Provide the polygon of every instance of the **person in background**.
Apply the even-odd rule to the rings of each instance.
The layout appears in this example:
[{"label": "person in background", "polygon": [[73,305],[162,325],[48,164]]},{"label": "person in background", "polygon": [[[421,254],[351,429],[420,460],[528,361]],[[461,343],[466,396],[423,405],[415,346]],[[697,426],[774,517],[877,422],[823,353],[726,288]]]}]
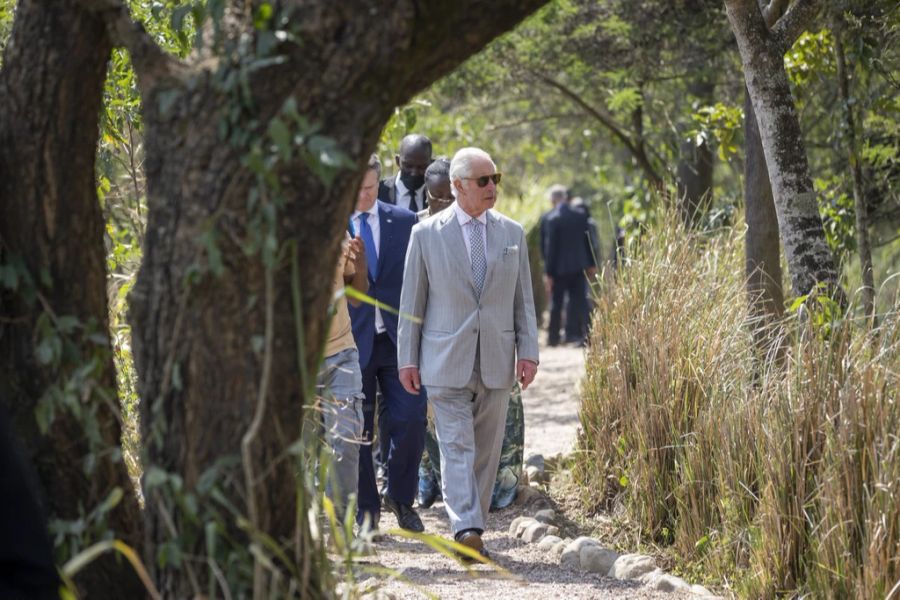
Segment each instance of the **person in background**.
[{"label": "person in background", "polygon": [[377,198],[383,202],[401,207],[416,213],[428,207],[425,191],[425,172],[432,161],[432,142],[426,136],[418,134],[409,134],[401,140],[399,151],[395,156],[395,162],[398,168],[398,173],[393,177],[383,179],[379,184]]},{"label": "person in background", "polygon": [[451,205],[454,200],[451,191],[449,177],[450,161],[445,157],[438,157],[427,167],[425,174],[425,189],[427,204],[427,208],[421,210],[417,213],[417,217],[421,221],[440,212]]},{"label": "person in background", "polygon": [[[490,510],[502,509],[512,503],[516,496],[516,488],[522,477],[524,437],[524,416],[520,385],[515,383],[510,393],[505,429],[498,471],[491,497]],[[419,470],[418,502],[420,507],[429,508],[441,495],[440,455],[438,443],[435,435],[433,410],[428,406],[428,422],[425,439],[425,448]],[[450,160],[440,156],[427,168],[425,181],[428,207],[418,214],[420,221],[436,214],[451,205],[454,199],[451,192],[449,172]]]},{"label": "person in background", "polygon": [[[324,424],[326,445],[331,454],[329,474],[326,484],[326,494],[334,503],[337,516],[342,522],[351,497],[357,495],[359,470],[359,453],[363,430],[362,402],[364,398],[358,351],[354,341],[348,307],[348,297],[342,293],[348,284],[364,294],[368,291],[367,266],[364,243],[359,237],[352,239],[346,233],[333,282],[333,312],[323,360],[317,376],[317,392],[321,400],[319,406]],[[349,298],[350,305],[359,306],[360,300]]]},{"label": "person in background", "polygon": [[[550,209],[542,214],[539,220],[539,236],[540,252],[542,263],[546,266],[547,256],[547,227],[548,221],[551,215],[555,214],[557,208],[568,196],[568,191],[566,187],[560,184],[554,184],[547,190],[547,197],[551,205]],[[548,338],[550,346],[558,345],[560,336],[560,331],[561,323],[555,323],[556,331],[551,331],[548,323]],[[551,299],[551,292],[546,277],[544,283],[546,301],[549,303]]]},{"label": "person in background", "polygon": [[449,209],[416,225],[410,238],[400,304],[401,313],[411,316],[400,321],[398,335],[399,380],[409,394],[421,394],[424,385],[435,414],[435,426],[440,449],[443,498],[456,542],[487,556],[482,537],[499,464],[510,390],[517,378],[524,391],[533,380],[538,368],[537,330],[525,233],[521,225],[492,210],[501,176],[490,156],[479,148],[464,148],[455,154],[450,166],[451,189],[456,200]]},{"label": "person in background", "polygon": [[[412,505],[416,497],[418,468],[423,449],[426,414],[426,399],[424,395],[411,394],[399,383],[397,365],[397,314],[363,302],[359,307],[350,307],[353,334],[359,353],[365,399],[363,406],[365,444],[360,447],[358,510],[357,520],[361,525],[368,517],[374,529],[379,525],[381,504],[396,515],[400,527],[415,532],[424,531],[424,526]],[[399,306],[404,273],[404,263],[411,231],[417,220],[415,214],[403,208],[385,203],[376,199],[381,165],[376,155],[372,155],[359,192],[356,209],[351,217],[351,226],[363,241],[367,258],[369,295],[381,304],[391,307]],[[377,387],[383,395],[383,418],[379,420],[379,434],[382,438],[383,460],[387,466],[387,484],[383,494],[379,495],[371,444],[374,432]]]},{"label": "person in background", "polygon": [[546,219],[546,230],[545,285],[551,296],[551,302],[548,335],[548,345],[553,346],[560,344],[559,334],[564,303],[566,307],[565,342],[582,345],[586,342],[588,309],[587,302],[587,271],[595,271],[595,263],[591,242],[590,224],[586,214],[571,207],[566,197]]}]

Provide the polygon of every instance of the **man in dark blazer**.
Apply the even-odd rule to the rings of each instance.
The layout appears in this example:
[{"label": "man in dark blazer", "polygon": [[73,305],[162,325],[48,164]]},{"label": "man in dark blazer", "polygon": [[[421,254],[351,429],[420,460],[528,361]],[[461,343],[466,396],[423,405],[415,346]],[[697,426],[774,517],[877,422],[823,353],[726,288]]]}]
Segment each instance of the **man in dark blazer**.
[{"label": "man in dark blazer", "polygon": [[395,155],[395,163],[399,169],[396,176],[384,179],[380,182],[378,192],[378,199],[385,203],[402,207],[416,213],[428,207],[428,203],[425,191],[425,172],[432,161],[432,143],[426,136],[418,134],[410,134],[403,138],[400,145],[399,153]]},{"label": "man in dark blazer", "polygon": [[[418,467],[423,451],[426,420],[426,397],[407,393],[398,380],[397,357],[397,315],[386,308],[381,308],[363,302],[359,307],[349,306],[354,338],[358,349],[365,399],[363,405],[364,427],[364,444],[360,447],[357,521],[362,524],[368,514],[373,528],[377,528],[380,515],[381,502],[396,515],[400,526],[405,529],[420,532],[425,528],[412,506],[417,490]],[[365,245],[369,272],[369,295],[383,305],[395,309],[399,306],[406,253],[412,227],[418,221],[414,212],[376,200],[376,193],[381,164],[373,154],[359,192],[356,209],[351,217],[350,227]],[[383,413],[379,421],[379,435],[385,442],[380,446],[386,450],[387,484],[383,498],[379,497],[372,454],[372,442],[376,408],[376,393],[379,388],[383,397]]]},{"label": "man in dark blazer", "polygon": [[594,273],[595,262],[591,245],[591,228],[587,213],[572,209],[567,196],[546,218],[545,280],[551,295],[551,303],[548,342],[551,346],[558,345],[563,304],[568,295],[565,330],[565,341],[569,343],[584,344],[586,340],[588,320],[587,283],[586,273]]}]

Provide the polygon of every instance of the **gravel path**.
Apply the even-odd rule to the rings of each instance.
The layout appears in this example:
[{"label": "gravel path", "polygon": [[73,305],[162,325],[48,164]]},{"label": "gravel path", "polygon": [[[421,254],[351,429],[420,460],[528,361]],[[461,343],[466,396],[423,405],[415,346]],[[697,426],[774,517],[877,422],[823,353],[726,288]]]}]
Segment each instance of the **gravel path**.
[{"label": "gravel path", "polygon": [[[479,565],[468,569],[421,542],[390,535],[375,545],[375,555],[366,558],[360,566],[362,572],[385,568],[395,573],[381,589],[395,598],[427,598],[429,593],[443,599],[467,598],[513,599],[517,600],[557,598],[576,599],[606,599],[680,598],[678,594],[663,594],[641,587],[639,583],[622,581],[582,572],[567,571],[560,568],[556,558],[507,534],[510,522],[524,512],[522,507],[514,505],[489,516],[484,540],[497,564],[510,573],[502,574],[487,566]],[[547,457],[571,451],[578,427],[578,398],[575,387],[583,372],[583,351],[579,347],[542,348],[541,365],[535,382],[523,395],[526,422],[525,453],[538,452]],[[436,503],[431,509],[418,509],[428,533],[450,537],[447,517],[442,503]],[[397,526],[393,515],[386,511],[382,516],[381,528],[386,531]]]}]

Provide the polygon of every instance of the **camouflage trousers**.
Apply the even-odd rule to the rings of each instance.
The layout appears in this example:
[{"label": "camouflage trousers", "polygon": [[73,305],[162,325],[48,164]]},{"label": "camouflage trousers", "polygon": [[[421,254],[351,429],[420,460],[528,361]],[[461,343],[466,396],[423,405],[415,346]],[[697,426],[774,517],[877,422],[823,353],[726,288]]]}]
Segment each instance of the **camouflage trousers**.
[{"label": "camouflage trousers", "polygon": [[[506,419],[505,430],[497,476],[491,497],[491,510],[497,510],[510,505],[516,497],[516,488],[522,477],[524,437],[524,413],[520,387],[517,382],[510,392],[509,405]],[[425,441],[425,450],[419,469],[419,486],[418,491],[420,504],[425,503],[422,498],[433,498],[439,496],[441,488],[440,457],[438,442],[435,435],[434,416],[429,407]]]}]

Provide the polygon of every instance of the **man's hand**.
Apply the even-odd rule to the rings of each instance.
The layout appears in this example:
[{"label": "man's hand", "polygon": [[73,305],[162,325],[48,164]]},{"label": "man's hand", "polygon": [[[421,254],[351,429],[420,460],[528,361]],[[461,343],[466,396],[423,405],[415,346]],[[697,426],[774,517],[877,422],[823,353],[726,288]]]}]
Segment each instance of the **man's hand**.
[{"label": "man's hand", "polygon": [[516,362],[516,378],[520,383],[522,390],[525,390],[535,378],[537,370],[537,365],[533,361],[521,359]]},{"label": "man's hand", "polygon": [[548,297],[552,294],[553,284],[553,278],[550,276],[545,274],[543,278],[545,290],[545,292]]},{"label": "man's hand", "polygon": [[348,244],[347,254],[348,260],[352,262],[356,273],[367,273],[367,259],[365,251],[365,245],[359,236],[356,237],[350,240]]},{"label": "man's hand", "polygon": [[420,392],[421,385],[418,367],[407,367],[401,368],[398,370],[400,383],[409,394],[418,395]]},{"label": "man's hand", "polygon": [[587,268],[585,272],[589,284],[593,284],[596,280],[597,272],[597,268],[593,266]]}]

